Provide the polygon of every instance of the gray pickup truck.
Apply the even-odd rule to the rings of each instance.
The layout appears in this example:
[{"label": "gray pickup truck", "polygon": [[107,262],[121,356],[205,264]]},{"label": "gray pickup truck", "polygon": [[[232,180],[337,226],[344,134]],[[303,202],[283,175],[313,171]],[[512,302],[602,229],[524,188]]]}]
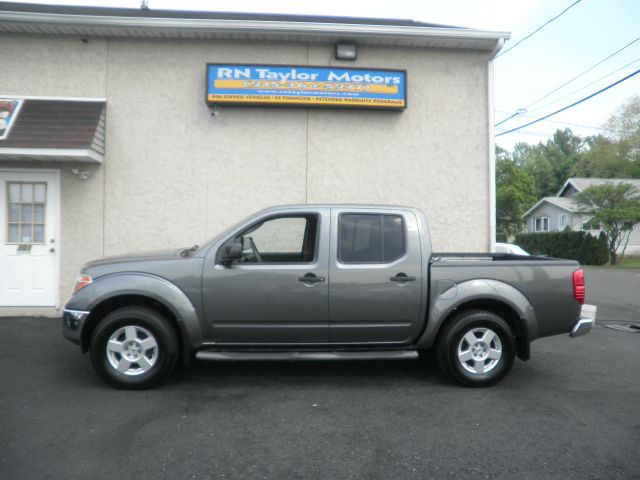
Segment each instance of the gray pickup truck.
[{"label": "gray pickup truck", "polygon": [[558,334],[577,336],[590,332],[595,322],[596,307],[584,304],[585,288],[583,272],[576,261],[506,254],[441,254],[432,252],[428,223],[423,211],[406,207],[338,205],[300,205],[264,209],[200,247],[96,260],[83,267],[62,315],[63,334],[89,354],[99,376],[115,387],[134,389],[152,387],[167,377],[179,361],[187,365],[193,358],[207,360],[356,359],[415,357],[433,349],[440,369],[465,386],[490,386],[507,375],[516,357],[529,360],[531,340]]}]

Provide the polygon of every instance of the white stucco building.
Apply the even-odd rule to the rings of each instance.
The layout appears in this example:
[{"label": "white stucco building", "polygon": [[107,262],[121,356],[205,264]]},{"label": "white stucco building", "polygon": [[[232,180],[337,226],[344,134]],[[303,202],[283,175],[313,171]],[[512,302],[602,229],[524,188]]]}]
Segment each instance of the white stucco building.
[{"label": "white stucco building", "polygon": [[[89,8],[0,3],[0,106],[12,123],[7,133],[0,128],[0,232],[0,315],[27,314],[55,315],[68,296],[80,266],[91,259],[134,251],[186,246],[202,242],[256,210],[277,204],[343,202],[412,205],[426,210],[436,251],[488,251],[494,240],[495,203],[493,153],[492,60],[509,35],[408,21]],[[393,112],[370,109],[243,107],[207,104],[205,77],[207,63],[308,67],[402,71],[406,73],[406,107]],[[356,60],[336,59],[336,43],[356,46]]]}]

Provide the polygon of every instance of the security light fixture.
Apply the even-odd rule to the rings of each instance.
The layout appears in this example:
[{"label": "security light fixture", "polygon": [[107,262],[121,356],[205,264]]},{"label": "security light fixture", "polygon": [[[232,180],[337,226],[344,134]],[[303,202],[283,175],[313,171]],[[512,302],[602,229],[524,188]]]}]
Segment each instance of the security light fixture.
[{"label": "security light fixture", "polygon": [[88,180],[91,176],[91,172],[85,170],[81,170],[77,168],[71,168],[71,170],[72,174],[76,176],[79,180],[83,182]]},{"label": "security light fixture", "polygon": [[357,49],[355,44],[351,43],[337,43],[335,46],[335,58],[339,60],[352,60],[350,61],[356,60],[357,56]]}]

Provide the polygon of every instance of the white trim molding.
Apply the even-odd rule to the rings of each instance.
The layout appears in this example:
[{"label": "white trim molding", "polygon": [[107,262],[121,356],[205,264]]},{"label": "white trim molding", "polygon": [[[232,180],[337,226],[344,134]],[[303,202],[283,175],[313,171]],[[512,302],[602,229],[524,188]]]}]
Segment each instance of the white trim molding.
[{"label": "white trim molding", "polygon": [[111,36],[197,38],[237,38],[243,35],[247,38],[264,38],[278,40],[333,42],[339,39],[357,40],[361,43],[376,44],[394,43],[398,45],[472,49],[490,51],[494,57],[506,39],[510,38],[510,33],[445,26],[388,24],[381,20],[379,24],[372,18],[364,22],[357,22],[346,17],[320,21],[315,17],[294,16],[291,20],[281,19],[253,18],[248,13],[245,18],[215,18],[211,12],[192,12],[187,16],[185,12],[155,11],[156,16],[141,16],[133,9],[131,15],[123,14],[121,9],[86,9],[81,13],[70,8],[60,7],[58,11],[38,11],[42,6],[35,5],[23,10],[0,10],[0,31],[22,33],[34,33],[71,35],[76,34]]},{"label": "white trim molding", "polygon": [[44,100],[61,101],[65,101],[92,102],[100,102],[105,103],[107,98],[97,98],[75,97],[65,97],[49,96],[9,95],[1,94],[0,96],[3,98],[13,99],[32,100]]},{"label": "white trim molding", "polygon": [[25,160],[50,161],[73,161],[91,163],[104,163],[104,155],[90,149],[27,148],[7,147],[0,147],[0,161]]},{"label": "white trim molding", "polygon": [[497,220],[496,177],[495,136],[494,89],[494,79],[493,58],[502,45],[503,41],[496,49],[488,63],[487,68],[487,96],[488,100],[487,104],[488,114],[488,131],[489,137],[488,142],[489,170],[489,252],[495,251]]}]

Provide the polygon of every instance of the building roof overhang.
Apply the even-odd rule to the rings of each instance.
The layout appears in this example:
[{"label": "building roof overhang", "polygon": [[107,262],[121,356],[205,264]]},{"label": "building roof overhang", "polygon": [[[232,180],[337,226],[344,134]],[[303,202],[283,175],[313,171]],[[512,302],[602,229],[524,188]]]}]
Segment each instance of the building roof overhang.
[{"label": "building roof overhang", "polygon": [[144,10],[96,7],[80,7],[0,2],[0,32],[17,33],[114,37],[261,40],[327,43],[339,41],[352,41],[361,44],[391,46],[464,49],[487,51],[492,57],[501,49],[504,41],[510,37],[510,33],[480,30],[403,20],[344,17],[199,12],[163,10]]},{"label": "building roof overhang", "polygon": [[13,124],[4,138],[0,139],[0,161],[60,161],[104,163],[106,99],[33,97],[20,97],[2,96],[0,100],[18,101],[22,104]]},{"label": "building roof overhang", "polygon": [[521,218],[525,218],[535,211],[538,207],[544,203],[547,203],[570,213],[576,213],[581,211],[580,207],[575,202],[571,201],[567,202],[563,202],[563,200],[569,200],[562,197],[544,197],[522,215]]}]

